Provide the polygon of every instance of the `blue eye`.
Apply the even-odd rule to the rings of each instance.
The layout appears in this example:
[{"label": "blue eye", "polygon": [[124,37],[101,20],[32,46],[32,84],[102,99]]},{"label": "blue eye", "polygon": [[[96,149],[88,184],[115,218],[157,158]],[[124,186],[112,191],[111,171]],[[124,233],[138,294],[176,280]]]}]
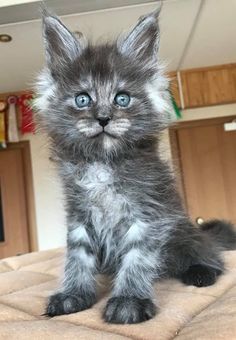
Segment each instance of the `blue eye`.
[{"label": "blue eye", "polygon": [[126,93],[119,93],[115,96],[114,101],[118,106],[123,107],[128,107],[128,106],[130,102],[130,96]]},{"label": "blue eye", "polygon": [[91,103],[92,100],[90,96],[86,93],[82,93],[78,95],[75,98],[75,102],[79,109],[80,108],[84,108],[88,107]]}]

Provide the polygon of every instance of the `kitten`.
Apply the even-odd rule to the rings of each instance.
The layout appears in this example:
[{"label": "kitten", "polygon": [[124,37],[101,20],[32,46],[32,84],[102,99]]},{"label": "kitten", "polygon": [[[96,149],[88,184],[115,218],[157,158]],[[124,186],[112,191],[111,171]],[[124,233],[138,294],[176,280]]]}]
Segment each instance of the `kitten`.
[{"label": "kitten", "polygon": [[68,230],[67,247],[67,256],[64,279],[61,289],[49,298],[46,314],[52,316],[77,312],[91,307],[96,301],[96,273],[105,273],[113,276],[113,288],[103,314],[104,321],[114,323],[137,323],[150,319],[156,314],[157,308],[154,302],[153,282],[164,277],[178,278],[186,284],[201,287],[213,284],[224,269],[220,253],[223,248],[234,249],[236,242],[236,235],[231,224],[219,221],[211,221],[199,228],[193,225],[183,207],[175,185],[175,181],[169,168],[161,160],[157,151],[158,139],[163,129],[170,123],[169,114],[171,107],[168,89],[168,81],[165,77],[158,58],[159,36],[158,20],[159,10],[140,18],[135,27],[112,44],[93,46],[82,37],[78,40],[56,17],[44,12],[43,17],[43,33],[45,45],[47,66],[41,74],[37,84],[38,97],[37,102],[39,124],[43,127],[50,137],[52,151],[58,162],[58,167],[65,192]]}]

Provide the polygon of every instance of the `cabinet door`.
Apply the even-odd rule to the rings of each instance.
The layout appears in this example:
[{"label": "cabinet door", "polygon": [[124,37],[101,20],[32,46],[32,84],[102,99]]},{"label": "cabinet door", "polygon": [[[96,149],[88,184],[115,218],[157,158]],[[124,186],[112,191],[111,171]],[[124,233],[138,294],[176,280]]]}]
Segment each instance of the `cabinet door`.
[{"label": "cabinet door", "polygon": [[181,128],[177,132],[179,153],[183,177],[183,184],[187,207],[191,216],[195,221],[199,216],[205,220],[213,218],[221,218],[230,220],[236,223],[236,137],[236,131],[225,131],[223,122],[218,123],[217,121],[213,120],[212,124],[207,123],[207,125],[203,125]]},{"label": "cabinet door", "polygon": [[11,149],[0,151],[0,193],[1,197],[0,202],[1,203],[0,208],[0,258],[11,256],[27,252],[29,252],[29,241],[27,217],[26,204],[26,200],[23,165],[23,157],[20,149]]}]

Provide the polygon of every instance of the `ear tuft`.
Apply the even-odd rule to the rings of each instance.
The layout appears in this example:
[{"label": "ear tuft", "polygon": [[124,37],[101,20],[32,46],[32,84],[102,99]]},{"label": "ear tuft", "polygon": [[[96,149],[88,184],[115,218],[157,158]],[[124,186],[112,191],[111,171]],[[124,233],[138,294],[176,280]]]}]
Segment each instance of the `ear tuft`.
[{"label": "ear tuft", "polygon": [[46,8],[46,4],[43,2],[41,2],[40,5],[39,10],[42,18],[43,20],[45,16],[46,17],[53,16],[54,15],[51,10],[47,7]]}]

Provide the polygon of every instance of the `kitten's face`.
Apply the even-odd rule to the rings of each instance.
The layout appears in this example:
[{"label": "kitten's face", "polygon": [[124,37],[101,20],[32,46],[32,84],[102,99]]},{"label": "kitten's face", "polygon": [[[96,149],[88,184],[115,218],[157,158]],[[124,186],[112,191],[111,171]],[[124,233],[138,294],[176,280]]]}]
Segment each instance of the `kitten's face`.
[{"label": "kitten's face", "polygon": [[136,27],[125,37],[120,39],[112,45],[89,46],[82,41],[77,41],[71,33],[55,17],[44,17],[44,34],[46,41],[46,52],[48,68],[42,73],[38,83],[39,97],[37,104],[41,112],[41,121],[53,139],[60,145],[64,144],[73,151],[80,150],[87,156],[92,155],[104,155],[115,154],[127,147],[131,147],[141,140],[153,137],[166,123],[168,106],[167,80],[161,75],[157,62],[158,28],[155,12],[140,21]]}]

